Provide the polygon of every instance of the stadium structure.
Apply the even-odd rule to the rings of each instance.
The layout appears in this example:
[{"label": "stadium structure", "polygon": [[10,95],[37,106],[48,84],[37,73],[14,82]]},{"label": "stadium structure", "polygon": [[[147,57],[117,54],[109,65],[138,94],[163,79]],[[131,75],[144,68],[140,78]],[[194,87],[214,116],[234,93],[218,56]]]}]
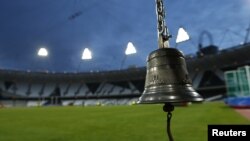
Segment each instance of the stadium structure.
[{"label": "stadium structure", "polygon": [[[128,68],[123,70],[119,70],[95,72],[71,73],[34,72],[28,71],[5,70],[5,69],[0,70],[0,102],[1,106],[9,107],[16,106],[32,106],[55,105],[79,105],[83,106],[94,105],[106,105],[129,104],[135,104],[138,98],[143,93],[146,73],[146,67],[141,67],[139,68]],[[217,100],[226,96],[226,89],[224,77],[224,73],[225,71],[234,69],[241,66],[250,65],[250,57],[248,53],[250,52],[250,43],[245,43],[234,47],[222,50],[218,50],[218,47],[212,44],[203,48],[200,43],[196,56],[187,55],[185,56],[188,70],[193,83],[193,87],[208,101]]]}]

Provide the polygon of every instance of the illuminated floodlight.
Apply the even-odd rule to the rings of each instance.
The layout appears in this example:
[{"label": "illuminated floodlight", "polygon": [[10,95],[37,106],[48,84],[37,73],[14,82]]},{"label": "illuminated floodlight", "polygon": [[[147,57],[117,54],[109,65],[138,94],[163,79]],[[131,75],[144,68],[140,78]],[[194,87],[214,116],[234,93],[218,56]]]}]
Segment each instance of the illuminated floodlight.
[{"label": "illuminated floodlight", "polygon": [[87,48],[85,48],[82,54],[82,60],[88,60],[92,59],[92,55],[91,51]]},{"label": "illuminated floodlight", "polygon": [[48,52],[46,48],[42,47],[44,48],[40,48],[37,54],[39,56],[43,57],[47,57],[48,56]]},{"label": "illuminated floodlight", "polygon": [[128,55],[131,55],[137,53],[136,49],[132,42],[128,42],[127,47],[125,51],[125,55],[121,63],[121,65],[120,69],[122,69],[126,59]]},{"label": "illuminated floodlight", "polygon": [[125,51],[125,54],[128,55],[135,54],[137,52],[135,47],[132,42],[129,42],[127,45],[127,47]]},{"label": "illuminated floodlight", "polygon": [[183,27],[180,27],[178,31],[177,38],[176,39],[176,43],[184,42],[185,41],[189,40],[190,38],[188,34]]}]

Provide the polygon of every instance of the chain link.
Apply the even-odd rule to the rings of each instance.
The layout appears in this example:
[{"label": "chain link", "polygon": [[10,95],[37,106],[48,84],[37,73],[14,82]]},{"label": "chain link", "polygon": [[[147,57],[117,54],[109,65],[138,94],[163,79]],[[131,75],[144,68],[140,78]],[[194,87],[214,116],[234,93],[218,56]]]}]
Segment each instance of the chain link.
[{"label": "chain link", "polygon": [[158,42],[159,48],[165,48],[169,47],[169,41],[168,41],[171,36],[168,34],[168,30],[165,24],[165,12],[163,2],[163,0],[156,0],[156,10],[158,25],[157,23],[158,31]]}]

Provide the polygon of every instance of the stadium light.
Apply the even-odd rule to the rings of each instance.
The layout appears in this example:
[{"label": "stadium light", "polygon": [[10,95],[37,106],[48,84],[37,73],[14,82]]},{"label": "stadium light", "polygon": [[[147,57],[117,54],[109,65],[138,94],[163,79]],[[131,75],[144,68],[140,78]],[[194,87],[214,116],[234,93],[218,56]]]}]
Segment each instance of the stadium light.
[{"label": "stadium light", "polygon": [[49,52],[46,47],[42,47],[40,48],[39,49],[37,53],[37,56],[41,57],[42,59],[43,57],[42,61],[43,59],[42,64],[43,64],[42,67],[43,65],[42,70],[43,70],[47,73],[48,72],[48,68],[45,67],[48,65],[47,63],[49,63],[50,66],[50,61],[46,60],[48,59]]},{"label": "stadium light", "polygon": [[128,55],[135,54],[137,52],[135,47],[132,42],[128,42],[127,47],[125,51],[125,54]]},{"label": "stadium light", "polygon": [[[82,51],[82,55],[81,59],[84,60],[91,60],[92,58],[92,53],[90,49],[89,48],[85,48],[83,52]],[[79,72],[79,70],[81,66],[82,61],[80,61],[76,71]]]},{"label": "stadium light", "polygon": [[43,47],[39,49],[37,55],[41,57],[47,57],[48,55],[48,50],[45,48]]},{"label": "stadium light", "polygon": [[88,60],[92,59],[92,52],[87,48],[85,48],[82,54],[82,60]]},{"label": "stadium light", "polygon": [[177,48],[178,44],[182,42],[188,41],[190,38],[189,34],[187,32],[184,28],[185,27],[180,27],[178,30],[178,31],[175,44],[175,48]]},{"label": "stadium light", "polygon": [[190,39],[190,36],[189,35],[183,27],[180,27],[178,31],[177,38],[176,39],[176,43],[180,43],[186,41]]},{"label": "stadium light", "polygon": [[127,47],[125,51],[125,55],[123,59],[121,64],[120,69],[122,69],[126,59],[128,55],[136,54],[137,52],[136,48],[135,47],[132,42],[128,42]]}]

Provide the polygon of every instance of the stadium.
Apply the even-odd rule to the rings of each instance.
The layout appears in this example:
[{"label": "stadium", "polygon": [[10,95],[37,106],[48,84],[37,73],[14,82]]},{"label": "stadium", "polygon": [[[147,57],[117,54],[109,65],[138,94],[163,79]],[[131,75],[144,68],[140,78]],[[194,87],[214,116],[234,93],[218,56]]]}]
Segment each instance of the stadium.
[{"label": "stadium", "polygon": [[[120,70],[97,72],[73,73],[61,73],[39,72],[33,72],[9,70],[1,70],[0,74],[1,94],[1,103],[4,107],[23,106],[35,106],[58,105],[68,106],[71,105],[85,106],[94,105],[128,105],[135,104],[142,93],[143,93],[146,73],[146,67],[142,67],[140,68],[131,68]],[[203,56],[185,56],[190,77],[192,78],[193,86],[207,101],[220,100],[227,97],[226,85],[224,76],[224,72],[236,69],[236,68],[249,65],[250,61],[248,53],[250,50],[250,44],[245,44],[216,52],[212,52],[216,47],[211,45],[203,48],[196,53],[203,52]],[[222,60],[219,62],[215,61],[217,60]]]},{"label": "stadium", "polygon": [[[167,53],[161,56],[168,55],[164,70],[160,72],[162,66],[160,65],[162,60],[151,63],[150,54],[143,66],[138,67],[134,65],[107,70],[95,70],[79,71],[79,63],[76,71],[38,71],[34,69],[13,69],[6,67],[1,67],[0,72],[0,141],[7,141],[77,141],[81,140],[92,141],[100,140],[105,141],[129,140],[133,141],[142,140],[162,140],[168,137],[171,140],[169,113],[173,114],[171,126],[173,136],[175,140],[183,140],[204,141],[208,139],[208,125],[250,125],[250,66],[250,44],[248,41],[249,29],[248,27],[245,42],[222,49],[213,43],[212,34],[206,30],[202,30],[199,35],[199,43],[197,46],[197,51],[193,54],[185,54],[183,57],[184,62],[180,61],[176,59],[177,64],[171,64],[174,59],[177,55],[170,55]],[[163,86],[165,90],[161,90],[163,82],[158,82],[154,80],[153,84],[148,85],[149,77],[159,80],[150,72],[162,74],[162,72],[172,80],[172,86],[181,85],[179,88],[183,89],[192,83],[192,96],[195,97],[196,91],[204,100],[190,99],[186,100],[181,94],[179,95],[180,90],[174,90],[173,96],[169,98],[163,97],[171,93],[166,92],[175,88],[168,88]],[[161,43],[161,35],[163,41],[168,42],[168,37],[158,31],[158,39],[159,51],[162,45],[164,49],[165,43]],[[146,95],[148,87],[158,93],[147,99],[141,98]],[[71,15],[67,20],[74,20],[82,15],[82,10]],[[170,112],[163,107],[164,102],[165,106],[170,103],[176,108]],[[184,75],[188,81],[181,80],[181,83],[174,83]],[[86,58],[83,54],[82,59],[92,59],[91,51]],[[210,40],[208,45],[203,45],[203,38]],[[46,56],[47,51],[39,55]],[[175,97],[180,96],[184,100],[176,98],[175,102]],[[167,129],[166,126],[166,113],[163,111],[167,112]],[[156,65],[155,70],[149,67]],[[157,53],[154,57],[151,53],[153,59],[157,58]],[[127,58],[123,58],[121,66]],[[165,91],[162,96],[157,94]],[[158,16],[162,13],[157,11]],[[175,50],[178,50],[176,43]]]}]

